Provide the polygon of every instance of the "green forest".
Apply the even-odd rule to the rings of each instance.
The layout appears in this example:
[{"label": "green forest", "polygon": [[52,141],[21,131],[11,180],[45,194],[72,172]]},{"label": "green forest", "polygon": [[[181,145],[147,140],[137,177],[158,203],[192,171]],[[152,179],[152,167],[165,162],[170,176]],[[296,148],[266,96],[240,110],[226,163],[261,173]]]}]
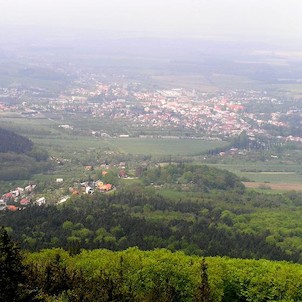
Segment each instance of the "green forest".
[{"label": "green forest", "polygon": [[157,301],[161,302],[172,301],[200,302],[204,301],[227,302],[257,302],[272,301],[297,302],[302,300],[302,289],[301,285],[302,265],[285,262],[276,262],[265,260],[254,260],[232,259],[224,257],[208,257],[204,258],[186,255],[182,252],[173,253],[165,249],[156,249],[152,251],[142,251],[137,248],[131,248],[120,252],[116,252],[105,249],[98,249],[90,251],[82,249],[78,254],[71,254],[61,249],[46,249],[39,252],[31,253],[20,251],[7,235],[6,231],[2,228],[0,239],[0,249],[1,253],[0,264],[1,278],[0,301],[69,301],[80,302],[97,301],[101,302],[118,301]]},{"label": "green forest", "polygon": [[231,189],[243,190],[244,187],[239,178],[235,174],[228,171],[219,169],[205,165],[190,165],[181,163],[177,165],[169,165],[163,168],[159,167],[146,170],[143,175],[143,183],[146,185],[154,184],[159,185],[172,185],[172,187],[179,185],[189,191],[207,191],[216,189],[219,190],[233,190]]},{"label": "green forest", "polygon": [[181,250],[190,255],[211,256],[221,256],[292,261],[302,263],[302,223],[299,218],[302,213],[302,204],[299,192],[291,192],[276,194],[261,193],[245,189],[238,177],[230,172],[211,167],[178,164],[160,168],[151,168],[143,173],[141,182],[153,184],[147,185],[135,182],[131,185],[123,186],[109,194],[96,193],[92,195],[73,196],[63,204],[55,206],[50,205],[38,206],[33,205],[22,211],[0,213],[1,224],[6,228],[11,236],[20,243],[22,248],[32,251],[36,251],[47,248],[62,248],[69,250],[106,248],[113,250],[122,250],[135,246],[143,250],[151,250],[157,248],[166,248],[172,251]]},{"label": "green forest", "polygon": [[[248,190],[242,184],[241,179],[232,173],[212,167],[179,163],[160,167],[149,168],[143,171],[141,178],[108,194],[97,193],[90,195],[73,196],[63,204],[55,205],[30,206],[23,210],[13,212],[5,211],[0,213],[2,229],[1,256],[0,264],[2,275],[2,297],[13,291],[17,295],[15,301],[208,301],[234,302],[257,301],[301,301],[302,241],[300,237],[302,226],[300,219],[302,212],[301,194],[297,192],[270,194]],[[15,276],[4,277],[15,272]]]},{"label": "green forest", "polygon": [[[188,254],[205,255],[216,255],[245,258],[264,258],[276,260],[284,260],[301,261],[300,251],[290,246],[284,248],[274,241],[274,233],[264,226],[259,225],[259,232],[248,232],[250,227],[246,217],[250,210],[241,208],[236,205],[233,211],[221,208],[223,202],[214,206],[210,197],[196,200],[174,202],[158,195],[143,193],[124,192],[106,196],[101,194],[93,196],[77,197],[59,207],[50,206],[30,207],[26,211],[10,212],[1,215],[1,223],[5,226],[15,239],[20,242],[23,248],[33,251],[45,248],[62,247],[67,250],[73,250],[82,247],[87,249],[106,248],[113,250],[122,250],[135,245],[144,250],[150,250],[156,248],[167,248],[173,251],[182,250]],[[240,198],[237,202],[244,202],[239,193],[227,193],[216,198]],[[285,235],[283,239],[290,241],[291,237]]]}]

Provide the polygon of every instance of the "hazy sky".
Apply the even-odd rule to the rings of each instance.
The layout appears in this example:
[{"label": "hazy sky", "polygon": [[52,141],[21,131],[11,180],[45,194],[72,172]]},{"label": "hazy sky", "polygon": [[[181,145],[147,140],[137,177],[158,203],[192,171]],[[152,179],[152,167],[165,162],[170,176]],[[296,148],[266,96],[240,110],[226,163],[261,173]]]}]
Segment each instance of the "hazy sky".
[{"label": "hazy sky", "polygon": [[107,31],[135,31],[142,35],[151,33],[156,35],[167,36],[239,35],[244,35],[248,37],[256,36],[285,37],[302,37],[302,0],[105,0],[0,0],[0,28],[17,25],[26,25],[60,27],[70,27],[76,29],[95,29]]}]

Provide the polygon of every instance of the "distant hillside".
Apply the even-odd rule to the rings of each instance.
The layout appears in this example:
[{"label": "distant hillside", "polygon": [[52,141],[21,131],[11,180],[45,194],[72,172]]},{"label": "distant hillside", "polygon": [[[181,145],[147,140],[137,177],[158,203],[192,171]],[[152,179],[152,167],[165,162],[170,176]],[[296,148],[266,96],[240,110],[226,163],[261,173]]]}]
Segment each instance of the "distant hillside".
[{"label": "distant hillside", "polygon": [[25,153],[31,151],[32,147],[33,147],[33,143],[27,138],[17,134],[14,132],[1,128],[0,129],[0,153],[5,153],[9,152],[20,153],[18,154]]},{"label": "distant hillside", "polygon": [[28,179],[34,174],[43,172],[48,170],[50,166],[50,162],[48,160],[48,155],[47,151],[35,147],[32,141],[25,137],[17,134],[15,132],[1,128],[0,129],[0,181],[8,181],[15,180]]}]

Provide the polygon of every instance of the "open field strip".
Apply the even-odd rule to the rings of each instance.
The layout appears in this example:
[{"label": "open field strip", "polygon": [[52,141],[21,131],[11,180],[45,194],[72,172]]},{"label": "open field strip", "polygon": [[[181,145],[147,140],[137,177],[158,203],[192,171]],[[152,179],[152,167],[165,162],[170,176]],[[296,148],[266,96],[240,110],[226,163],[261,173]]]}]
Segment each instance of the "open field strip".
[{"label": "open field strip", "polygon": [[229,171],[234,173],[240,177],[246,178],[253,182],[268,183],[275,183],[298,184],[302,183],[302,166],[299,164],[291,164],[267,163],[257,162],[251,163],[247,162],[244,164],[240,162],[237,164],[208,164],[221,169],[225,169]]},{"label": "open field strip", "polygon": [[272,183],[283,184],[281,183],[294,184],[298,184],[302,183],[302,175],[297,173],[287,173],[289,172],[281,173],[251,173],[253,172],[237,173],[235,172],[238,176],[247,178],[254,182]]},{"label": "open field strip", "polygon": [[293,172],[277,172],[266,171],[262,172],[258,172],[261,174],[272,175],[294,175],[297,173]]},{"label": "open field strip", "polygon": [[203,140],[185,139],[158,139],[152,138],[148,139],[138,138],[113,138],[107,140],[114,149],[114,147],[124,153],[138,154],[153,155],[191,155],[200,154],[204,152],[214,148],[223,146],[226,142],[218,141]]},{"label": "open field strip", "polygon": [[301,184],[295,183],[297,184],[291,183],[273,183],[255,182],[243,182],[243,183],[247,188],[258,189],[265,188],[273,190],[290,191],[294,190],[297,191],[302,191],[302,182]]}]

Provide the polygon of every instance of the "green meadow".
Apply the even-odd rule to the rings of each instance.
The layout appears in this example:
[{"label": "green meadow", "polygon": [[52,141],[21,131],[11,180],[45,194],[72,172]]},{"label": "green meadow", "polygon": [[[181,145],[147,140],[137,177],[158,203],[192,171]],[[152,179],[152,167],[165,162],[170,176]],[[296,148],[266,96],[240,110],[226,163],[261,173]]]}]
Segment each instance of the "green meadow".
[{"label": "green meadow", "polygon": [[186,139],[159,139],[125,138],[117,138],[115,139],[110,139],[107,141],[112,147],[117,149],[123,153],[139,154],[154,155],[191,155],[200,154],[206,151],[222,146],[226,143],[219,141],[200,140]]},{"label": "green meadow", "polygon": [[265,163],[263,162],[248,162],[243,163],[227,164],[214,164],[215,167],[228,170],[238,175],[239,176],[247,178],[252,181],[272,183],[296,183],[294,184],[302,183],[302,165],[300,164]]}]

